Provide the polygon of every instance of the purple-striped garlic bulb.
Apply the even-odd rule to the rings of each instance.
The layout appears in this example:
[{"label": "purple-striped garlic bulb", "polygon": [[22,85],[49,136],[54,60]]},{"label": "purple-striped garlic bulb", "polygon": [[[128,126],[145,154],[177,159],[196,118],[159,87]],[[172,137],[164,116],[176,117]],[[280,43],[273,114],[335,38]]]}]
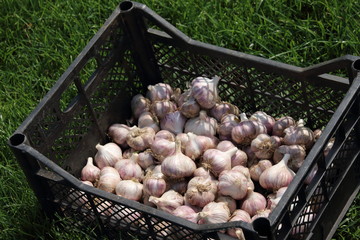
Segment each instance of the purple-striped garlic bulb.
[{"label": "purple-striped garlic bulb", "polygon": [[146,97],[152,102],[166,100],[170,100],[171,97],[173,93],[173,90],[169,84],[163,83],[156,83],[158,84],[148,86],[148,90],[146,94]]},{"label": "purple-striped garlic bulb", "polygon": [[249,117],[249,120],[258,121],[265,125],[267,130],[267,134],[272,135],[273,127],[275,123],[275,119],[273,117],[262,111],[257,111]]},{"label": "purple-striped garlic bulb", "polygon": [[[246,211],[239,209],[237,209],[231,216],[231,217],[229,220],[229,222],[237,221],[241,221],[251,223],[251,219],[250,215]],[[231,236],[240,240],[245,240],[245,237],[241,228],[231,228],[227,229],[227,234]]]},{"label": "purple-striped garlic bulb", "polygon": [[224,152],[220,150],[216,149],[209,149],[205,151],[202,157],[201,165],[206,169],[209,169],[215,176],[219,176],[220,173],[225,170],[230,170],[231,168],[231,157],[235,154],[238,149],[239,148],[234,147],[229,150]]},{"label": "purple-striped garlic bulb", "polygon": [[116,186],[115,191],[116,195],[132,200],[136,201],[140,201],[142,197],[143,193],[143,184],[142,184],[138,181],[136,179],[133,179],[129,180],[121,180]]},{"label": "purple-striped garlic bulb", "polygon": [[187,190],[184,196],[187,203],[188,203],[194,206],[203,207],[207,204],[215,200],[216,195],[217,191],[217,186],[216,182],[209,177],[195,177],[191,178],[188,184]]},{"label": "purple-striped garlic bulb", "polygon": [[265,210],[267,203],[267,201],[265,197],[261,194],[257,192],[250,188],[248,188],[246,196],[241,202],[241,204],[240,208],[245,211],[249,213],[250,216],[255,216],[258,211]]},{"label": "purple-striped garlic bulb", "polygon": [[221,103],[216,103],[214,107],[210,109],[210,116],[214,117],[216,120],[220,122],[224,116],[228,114],[232,114],[236,116],[239,115],[239,111],[238,107],[228,102],[219,102]]},{"label": "purple-striped garlic bulb", "polygon": [[138,159],[138,153],[134,153],[131,157],[130,159],[122,159],[116,162],[117,163],[113,167],[118,171],[121,178],[121,179],[126,180],[136,179],[141,182],[144,176],[144,172],[139,164],[137,163]]},{"label": "purple-striped garlic bulb", "polygon": [[283,159],[284,154],[290,154],[290,159],[287,165],[291,169],[296,172],[301,166],[303,163],[306,156],[306,153],[305,148],[299,145],[282,145],[276,149],[274,153],[273,158],[274,163],[277,163]]},{"label": "purple-striped garlic bulb", "polygon": [[239,118],[236,115],[232,114],[226,114],[228,115],[224,115],[222,119],[220,120],[220,124],[218,124],[218,128],[217,131],[220,140],[232,140],[231,136],[231,132],[234,127],[240,122]]},{"label": "purple-striped garlic bulb", "polygon": [[177,107],[175,103],[173,101],[167,100],[161,100],[163,101],[158,101],[152,102],[152,104],[150,106],[150,111],[160,120],[165,117],[166,114],[176,111]]},{"label": "purple-striped garlic bulb", "polygon": [[150,106],[151,102],[148,98],[145,97],[141,94],[136,94],[131,100],[131,108],[133,116],[133,117],[137,120],[142,113],[150,110]]},{"label": "purple-striped garlic bulb", "polygon": [[315,137],[313,131],[309,128],[304,126],[304,122],[301,118],[296,125],[297,126],[291,126],[285,129],[284,131],[285,135],[283,139],[284,144],[289,145],[303,145],[307,150],[311,148],[313,145],[315,141]]},{"label": "purple-striped garlic bulb", "polygon": [[140,127],[136,127],[132,129],[131,129],[127,136],[126,141],[128,145],[132,148],[137,151],[143,151],[148,148],[150,147],[154,140],[155,134],[155,132],[153,128],[149,127],[139,128]]},{"label": "purple-striped garlic bulb", "polygon": [[113,167],[107,166],[103,168],[102,167],[100,174],[99,180],[96,185],[96,187],[107,192],[113,193],[118,183],[122,180],[119,174],[119,172]]},{"label": "purple-striped garlic bulb", "polygon": [[126,137],[130,130],[135,127],[130,127],[124,124],[120,124],[116,123],[111,125],[110,126],[108,130],[108,135],[112,140],[115,143],[121,146],[127,146],[126,139]]},{"label": "purple-striped garlic bulb", "polygon": [[255,181],[259,181],[260,176],[266,169],[271,167],[273,165],[271,161],[266,159],[262,159],[264,160],[261,160],[256,164],[253,165],[249,168],[251,179]]},{"label": "purple-striped garlic bulb", "polygon": [[197,103],[196,99],[191,96],[188,99],[179,106],[179,110],[185,117],[189,118],[193,118],[198,116],[201,109],[200,105]]},{"label": "purple-striped garlic bulb", "polygon": [[231,196],[233,199],[238,200],[242,199],[246,196],[247,192],[248,184],[249,184],[248,179],[242,172],[234,170],[225,170],[220,173],[220,174],[218,178],[219,184],[218,182],[218,187],[219,193],[225,196]]},{"label": "purple-striped garlic bulb", "polygon": [[93,164],[93,158],[88,156],[87,163],[82,169],[81,172],[81,180],[84,181],[88,181],[92,183],[96,182],[99,179],[101,170]]},{"label": "purple-striped garlic bulb", "polygon": [[231,133],[232,139],[235,143],[243,145],[247,145],[251,144],[251,141],[256,138],[259,134],[266,133],[267,131],[266,126],[260,122],[258,121],[254,121],[248,120],[245,113],[240,113],[241,122],[238,124],[233,128]]},{"label": "purple-striped garlic bulb", "polygon": [[154,203],[157,207],[159,209],[171,214],[173,213],[173,211],[184,204],[184,197],[180,194],[177,192],[173,190],[168,190],[159,197],[150,196],[148,201]]},{"label": "purple-striped garlic bulb", "polygon": [[140,128],[149,127],[153,128],[155,132],[158,132],[160,129],[159,125],[159,121],[155,115],[153,113],[146,111],[141,114],[138,119],[138,125],[136,125]]},{"label": "purple-striped garlic bulb", "polygon": [[204,206],[204,207],[200,213],[199,212],[199,217],[198,224],[207,224],[226,223],[230,218],[230,211],[227,205],[227,203],[223,202],[211,202]]},{"label": "purple-striped garlic bulb", "polygon": [[210,109],[215,106],[216,102],[218,102],[219,97],[218,94],[218,84],[220,79],[217,75],[211,79],[204,77],[198,77],[191,81],[191,94],[196,100],[201,107],[205,109]]},{"label": "purple-striped garlic bulb", "polygon": [[281,137],[284,137],[285,135],[284,130],[289,127],[291,126],[295,126],[296,124],[296,122],[292,117],[288,116],[284,116],[276,120],[273,126],[272,136],[273,135]]},{"label": "purple-striped garlic bulb", "polygon": [[191,132],[187,132],[188,140],[185,145],[184,150],[185,155],[189,157],[194,160],[200,158],[206,150],[213,148],[217,145],[218,141],[216,137],[209,137],[207,136],[197,135]]},{"label": "purple-striped garlic bulb", "polygon": [[187,118],[179,111],[173,111],[175,112],[170,112],[165,115],[160,121],[160,123],[161,129],[170,131],[171,132],[176,135],[183,132],[185,124],[187,120]]}]

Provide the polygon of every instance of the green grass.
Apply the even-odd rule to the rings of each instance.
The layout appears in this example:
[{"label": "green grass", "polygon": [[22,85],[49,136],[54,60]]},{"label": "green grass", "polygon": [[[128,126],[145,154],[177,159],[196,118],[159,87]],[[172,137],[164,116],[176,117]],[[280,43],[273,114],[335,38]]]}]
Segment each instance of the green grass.
[{"label": "green grass", "polygon": [[[58,224],[48,221],[40,210],[37,200],[28,185],[24,175],[7,145],[7,139],[34,108],[100,27],[119,2],[112,0],[107,1],[93,0],[74,1],[16,0],[2,0],[0,11],[0,147],[0,239],[87,239],[89,234],[76,231],[64,219]],[[287,1],[271,0],[244,0],[240,1],[222,0],[177,1],[173,0],[144,0],[143,2],[186,34],[197,40],[299,66],[308,66],[347,54],[360,56],[360,2],[356,0],[291,0]],[[359,225],[360,211],[359,195],[335,234],[334,239],[360,239]]]}]

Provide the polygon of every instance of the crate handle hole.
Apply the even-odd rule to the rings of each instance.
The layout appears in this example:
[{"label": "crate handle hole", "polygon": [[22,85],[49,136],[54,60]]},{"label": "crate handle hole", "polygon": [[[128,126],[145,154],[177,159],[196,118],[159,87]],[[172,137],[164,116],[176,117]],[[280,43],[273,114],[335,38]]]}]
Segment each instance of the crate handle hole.
[{"label": "crate handle hole", "polygon": [[133,3],[130,1],[123,1],[125,2],[121,2],[120,5],[120,10],[122,11],[126,11],[130,10],[133,6]]},{"label": "crate handle hole", "polygon": [[268,219],[264,217],[259,217],[254,220],[252,224],[254,229],[259,235],[264,237],[271,236],[271,230],[270,223]]},{"label": "crate handle hole", "polygon": [[26,138],[24,134],[18,133],[16,135],[15,133],[12,137],[11,135],[10,142],[10,144],[13,146],[17,146],[23,143],[24,143]]},{"label": "crate handle hole", "polygon": [[356,71],[360,71],[360,59],[356,60],[353,62],[353,67]]}]

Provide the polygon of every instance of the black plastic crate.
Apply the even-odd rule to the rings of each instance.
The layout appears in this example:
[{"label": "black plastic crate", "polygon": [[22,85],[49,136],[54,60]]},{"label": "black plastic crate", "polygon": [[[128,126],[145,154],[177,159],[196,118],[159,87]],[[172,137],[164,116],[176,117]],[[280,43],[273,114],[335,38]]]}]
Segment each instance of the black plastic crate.
[{"label": "black plastic crate", "polygon": [[[302,68],[215,46],[192,40],[144,5],[135,2],[125,1],[120,4],[102,27],[36,108],[10,138],[9,143],[44,211],[50,216],[57,214],[68,217],[74,222],[74,228],[94,224],[101,235],[113,238],[136,236],[140,239],[232,239],[218,231],[232,227],[241,227],[247,239],[330,239],[359,190],[360,184],[360,104],[359,100],[360,70],[360,58],[349,55],[309,67]],[[221,76],[219,90],[221,98],[238,106],[242,112],[252,113],[257,110],[262,110],[275,117],[285,114],[306,120],[306,125],[314,129],[326,126],[323,133],[307,156],[305,161],[279,204],[267,219],[260,218],[251,224],[242,222],[207,225],[198,225],[136,202],[82,184],[78,179],[88,156],[92,156],[96,153],[95,145],[99,142],[105,143],[109,140],[106,135],[107,128],[113,123],[125,122],[131,117],[130,103],[131,97],[138,93],[145,93],[147,85],[159,82],[169,83],[174,87],[183,87],[196,76],[215,76]],[[320,168],[311,183],[307,185],[302,182],[316,163]],[[323,150],[331,137],[337,139],[330,153],[324,158]]]}]

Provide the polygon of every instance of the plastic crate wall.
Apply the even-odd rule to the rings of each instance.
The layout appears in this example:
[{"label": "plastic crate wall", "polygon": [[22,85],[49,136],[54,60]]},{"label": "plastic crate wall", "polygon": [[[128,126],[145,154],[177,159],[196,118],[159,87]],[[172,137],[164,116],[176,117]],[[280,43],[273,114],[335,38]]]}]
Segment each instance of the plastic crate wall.
[{"label": "plastic crate wall", "polygon": [[[99,227],[100,233],[112,238],[135,235],[142,239],[178,239],[182,238],[201,239],[226,239],[224,235],[218,234],[218,230],[241,225],[248,239],[315,239],[331,235],[333,228],[360,186],[342,187],[349,181],[359,180],[359,94],[358,87],[360,80],[355,69],[360,70],[358,57],[347,56],[304,69],[194,41],[181,33],[159,16],[143,5],[131,2],[123,2],[116,10],[35,110],[10,139],[10,145],[45,211],[52,215],[56,212],[73,220],[75,226],[93,224]],[[219,91],[221,98],[238,106],[242,112],[251,113],[257,110],[262,110],[275,117],[289,115],[297,119],[303,118],[308,126],[314,129],[327,126],[323,134],[307,157],[307,161],[294,179],[288,194],[270,216],[268,229],[245,223],[229,223],[210,226],[199,226],[131,201],[119,198],[82,184],[77,180],[88,156],[94,156],[96,143],[109,141],[105,132],[111,123],[124,122],[132,116],[129,105],[132,96],[138,93],[145,93],[147,85],[162,81],[183,89],[196,76],[209,76],[220,75]],[[319,167],[318,173],[310,185],[304,185],[303,180],[316,162]],[[335,137],[336,141],[330,154],[325,159],[322,153],[330,137]],[[344,79],[330,73],[341,69],[348,77]],[[334,212],[331,206],[340,201],[340,208]],[[331,219],[326,227],[322,225],[322,219]],[[341,201],[344,195],[348,197]]]}]

